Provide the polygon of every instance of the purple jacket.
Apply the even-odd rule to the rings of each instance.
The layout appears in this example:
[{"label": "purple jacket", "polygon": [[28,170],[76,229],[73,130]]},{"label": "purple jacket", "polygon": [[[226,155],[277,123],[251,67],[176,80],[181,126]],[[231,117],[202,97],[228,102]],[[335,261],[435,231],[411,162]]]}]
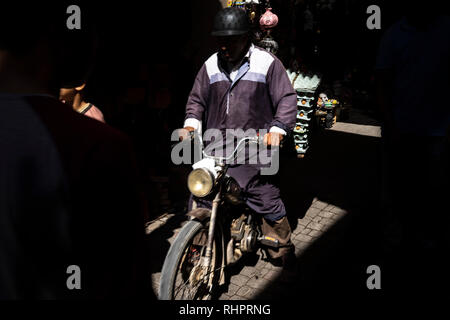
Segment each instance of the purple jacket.
[{"label": "purple jacket", "polygon": [[213,128],[218,129],[264,129],[268,130],[273,127],[278,127],[287,132],[291,131],[295,125],[297,106],[296,94],[289,80],[285,69],[280,60],[273,55],[262,49],[252,45],[249,51],[248,57],[241,66],[233,82],[230,78],[228,73],[221,68],[217,53],[213,54],[202,66],[196,78],[186,106],[186,119],[196,119],[203,122],[203,129]]}]

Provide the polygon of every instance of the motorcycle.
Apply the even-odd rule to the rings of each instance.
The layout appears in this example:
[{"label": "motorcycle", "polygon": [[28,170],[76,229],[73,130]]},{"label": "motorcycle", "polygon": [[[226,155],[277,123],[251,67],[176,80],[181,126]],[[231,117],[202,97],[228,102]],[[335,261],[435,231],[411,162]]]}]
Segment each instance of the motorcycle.
[{"label": "motorcycle", "polygon": [[[165,259],[161,273],[159,292],[159,300],[209,300],[214,299],[219,287],[225,283],[225,268],[236,263],[245,255],[266,247],[278,248],[280,243],[276,239],[263,235],[261,231],[262,217],[246,206],[242,196],[242,191],[236,180],[227,174],[229,166],[229,160],[235,159],[240,146],[245,143],[252,143],[261,144],[262,140],[258,135],[240,139],[235,149],[229,157],[219,157],[208,155],[202,150],[204,159],[194,164],[194,170],[189,174],[187,183],[193,199],[191,211],[186,214],[191,218],[182,228],[172,244]],[[211,209],[197,206],[203,200],[213,201]]]}]

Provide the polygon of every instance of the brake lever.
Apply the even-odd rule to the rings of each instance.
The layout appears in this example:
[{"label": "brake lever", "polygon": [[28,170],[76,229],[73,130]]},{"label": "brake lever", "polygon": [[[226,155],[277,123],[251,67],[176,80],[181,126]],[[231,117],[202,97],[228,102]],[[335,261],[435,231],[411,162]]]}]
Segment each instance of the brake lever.
[{"label": "brake lever", "polygon": [[[178,141],[174,141],[171,143],[171,147],[172,149],[180,143],[185,142],[192,142],[194,141],[195,133],[194,131],[188,131],[188,135],[187,135],[186,139],[181,140],[180,137]],[[177,129],[180,130],[184,130],[182,129]]]}]

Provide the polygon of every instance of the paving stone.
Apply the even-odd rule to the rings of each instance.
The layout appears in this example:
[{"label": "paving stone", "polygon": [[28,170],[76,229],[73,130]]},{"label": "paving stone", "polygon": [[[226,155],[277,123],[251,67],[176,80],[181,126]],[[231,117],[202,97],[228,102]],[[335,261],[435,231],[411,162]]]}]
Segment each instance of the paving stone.
[{"label": "paving stone", "polygon": [[265,265],[263,270],[269,271],[273,270],[272,267],[273,267],[271,263],[266,263],[266,265]]},{"label": "paving stone", "polygon": [[320,231],[321,230],[323,226],[319,223],[312,221],[312,222],[308,224],[308,227],[314,230]]},{"label": "paving stone", "polygon": [[311,243],[309,242],[307,242],[299,240],[294,239],[293,241],[295,248],[303,248],[303,249],[308,247]]},{"label": "paving stone", "polygon": [[294,239],[301,241],[307,242],[311,241],[312,237],[311,239],[311,236],[303,234],[298,234],[300,235],[297,235]]},{"label": "paving stone", "polygon": [[149,234],[155,230],[159,228],[165,224],[163,221],[158,220],[150,224],[146,227],[146,234]]},{"label": "paving stone", "polygon": [[299,233],[303,232],[304,228],[300,227],[295,228],[297,229],[292,230],[292,234],[295,235],[299,234]]},{"label": "paving stone", "polygon": [[307,235],[313,230],[309,228],[308,228],[304,228],[301,233],[305,235]]},{"label": "paving stone", "polygon": [[248,286],[254,289],[262,289],[266,287],[270,284],[271,281],[268,280],[263,278],[259,278],[259,279],[252,278],[247,282],[246,286]]},{"label": "paving stone", "polygon": [[330,211],[326,211],[324,210],[322,211],[321,211],[319,215],[323,218],[331,219],[331,218],[336,215],[332,212]]},{"label": "paving stone", "polygon": [[310,236],[314,238],[316,238],[322,235],[323,233],[322,231],[314,230],[313,229],[309,235]]},{"label": "paving stone", "polygon": [[298,257],[302,255],[306,248],[305,247],[295,246],[295,255]]},{"label": "paving stone", "polygon": [[236,294],[236,293],[240,288],[241,287],[235,284],[231,283],[228,285],[228,289],[226,293],[231,297],[232,296]]},{"label": "paving stone", "polygon": [[223,293],[219,298],[219,300],[230,300],[231,298],[231,296],[230,296],[225,293]]},{"label": "paving stone", "polygon": [[272,270],[268,272],[264,277],[264,279],[271,281],[274,281],[280,274],[281,270],[276,270],[278,271]]},{"label": "paving stone", "polygon": [[274,271],[278,272],[281,271],[282,267],[278,265],[276,265],[270,264],[271,270]]},{"label": "paving stone", "polygon": [[255,268],[258,270],[260,270],[264,268],[266,268],[269,263],[260,258],[254,267]]},{"label": "paving stone", "polygon": [[302,226],[307,226],[311,220],[310,218],[305,216],[304,218],[298,220],[298,224]]},{"label": "paving stone", "polygon": [[339,215],[342,215],[347,213],[347,211],[343,209],[338,207],[334,207],[334,208],[330,210],[332,212]]},{"label": "paving stone", "polygon": [[259,278],[263,278],[269,271],[269,269],[267,268],[263,268],[256,271],[258,272],[255,272],[255,277]]},{"label": "paving stone", "polygon": [[321,225],[325,227],[329,227],[333,225],[335,223],[332,219],[326,218],[322,218],[321,222],[320,223]]},{"label": "paving stone", "polygon": [[328,203],[324,202],[318,200],[318,201],[313,202],[311,205],[311,207],[316,208],[321,210],[326,208],[328,205]]},{"label": "paving stone", "polygon": [[255,272],[255,267],[251,267],[247,266],[245,267],[241,270],[240,275],[242,275],[246,276],[250,278],[254,276]]},{"label": "paving stone", "polygon": [[247,286],[243,286],[237,291],[236,295],[244,298],[249,299],[253,297],[255,293],[255,290],[252,288]]},{"label": "paving stone", "polygon": [[239,286],[245,285],[245,284],[249,279],[249,277],[239,274],[238,275],[232,276],[230,280],[230,282]]},{"label": "paving stone", "polygon": [[307,210],[306,214],[307,216],[312,218],[316,216],[320,213],[321,210],[315,207],[311,207]]}]

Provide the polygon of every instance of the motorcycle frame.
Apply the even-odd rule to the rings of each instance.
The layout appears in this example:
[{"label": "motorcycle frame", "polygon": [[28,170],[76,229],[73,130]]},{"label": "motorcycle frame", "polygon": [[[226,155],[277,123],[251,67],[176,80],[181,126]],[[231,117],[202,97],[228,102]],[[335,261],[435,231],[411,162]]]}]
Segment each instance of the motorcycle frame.
[{"label": "motorcycle frame", "polygon": [[[202,262],[202,266],[206,272],[205,274],[209,274],[211,270],[212,246],[213,247],[214,236],[216,229],[217,215],[220,203],[222,199],[222,185],[223,179],[225,179],[228,166],[225,162],[228,158],[223,158],[218,161],[218,165],[220,168],[215,182],[218,187],[212,205],[209,227],[208,232],[207,247],[206,248],[205,257]],[[226,254],[225,245],[224,230],[221,230],[222,258],[221,272],[220,279],[220,284],[224,284],[224,268],[226,265]],[[238,145],[233,153],[235,155],[236,150],[238,150],[239,146],[246,139],[242,139],[238,144]],[[193,205],[193,209],[198,208],[194,200]],[[209,279],[209,285],[212,285],[212,276]],[[256,141],[260,141],[260,137],[256,137]]]}]

